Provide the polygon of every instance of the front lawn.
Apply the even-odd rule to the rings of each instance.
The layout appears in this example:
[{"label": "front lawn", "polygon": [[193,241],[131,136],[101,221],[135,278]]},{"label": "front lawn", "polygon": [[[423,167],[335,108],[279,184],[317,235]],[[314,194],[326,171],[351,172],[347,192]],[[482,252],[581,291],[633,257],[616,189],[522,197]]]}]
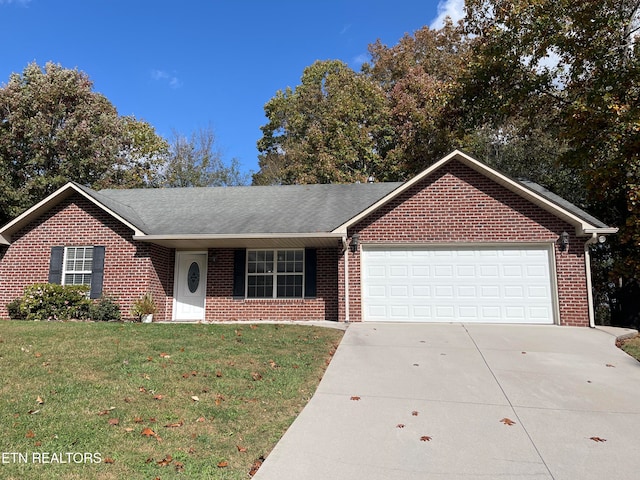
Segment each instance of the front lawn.
[{"label": "front lawn", "polygon": [[26,322],[4,321],[0,323],[0,439],[0,477],[7,479],[151,479],[192,478],[247,479],[256,460],[267,455],[312,395],[342,334],[339,330],[291,325],[245,324],[237,325]]},{"label": "front lawn", "polygon": [[620,342],[620,347],[628,354],[640,361],[640,336],[637,336],[630,339],[624,340]]}]

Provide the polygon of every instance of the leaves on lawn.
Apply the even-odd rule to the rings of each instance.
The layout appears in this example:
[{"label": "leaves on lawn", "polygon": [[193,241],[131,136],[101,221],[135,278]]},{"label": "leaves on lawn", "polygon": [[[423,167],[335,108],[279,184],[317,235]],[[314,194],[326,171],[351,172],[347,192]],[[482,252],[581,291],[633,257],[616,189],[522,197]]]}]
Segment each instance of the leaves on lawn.
[{"label": "leaves on lawn", "polygon": [[170,355],[164,352],[163,352],[158,355],[162,358],[167,358],[167,359],[171,357]]},{"label": "leaves on lawn", "polygon": [[506,425],[511,426],[516,424],[517,423],[508,418],[504,418],[499,421]]},{"label": "leaves on lawn", "polygon": [[179,422],[171,423],[164,425],[167,428],[175,428],[180,427],[184,425],[184,421],[180,420]]},{"label": "leaves on lawn", "polygon": [[591,437],[590,436],[590,441],[591,440],[595,442],[606,442],[607,440],[603,438],[595,436]]},{"label": "leaves on lawn", "polygon": [[258,381],[262,379],[262,375],[258,372],[253,372],[252,371],[251,376],[254,381]]},{"label": "leaves on lawn", "polygon": [[259,469],[262,465],[264,461],[265,460],[263,456],[262,456],[257,459],[254,462],[249,472],[249,476],[252,477],[257,473]]},{"label": "leaves on lawn", "polygon": [[194,395],[195,396],[191,396],[191,399],[196,402],[200,401],[199,397]]},{"label": "leaves on lawn", "polygon": [[44,402],[43,400],[39,395],[36,400],[36,403],[41,405],[45,403]]},{"label": "leaves on lawn", "polygon": [[25,435],[26,438],[33,438],[35,437],[35,433],[31,430],[29,430]]},{"label": "leaves on lawn", "polygon": [[119,425],[120,422],[118,418],[110,418],[108,422],[109,424],[110,425],[115,426]]},{"label": "leaves on lawn", "polygon": [[172,456],[170,455],[166,455],[163,459],[157,462],[156,462],[159,466],[164,467],[168,466],[173,460]]},{"label": "leaves on lawn", "polygon": [[247,452],[247,448],[245,447],[243,447],[239,445],[235,446],[237,447],[238,452],[243,453]]},{"label": "leaves on lawn", "polygon": [[99,412],[98,413],[99,416],[102,416],[110,414],[111,411],[115,410],[115,407],[110,407],[110,408],[103,410]]},{"label": "leaves on lawn", "polygon": [[220,461],[217,465],[218,468],[223,468],[228,467],[228,462],[226,461]]},{"label": "leaves on lawn", "polygon": [[160,400],[164,399],[164,395],[160,394],[158,394],[154,396],[154,400]]}]

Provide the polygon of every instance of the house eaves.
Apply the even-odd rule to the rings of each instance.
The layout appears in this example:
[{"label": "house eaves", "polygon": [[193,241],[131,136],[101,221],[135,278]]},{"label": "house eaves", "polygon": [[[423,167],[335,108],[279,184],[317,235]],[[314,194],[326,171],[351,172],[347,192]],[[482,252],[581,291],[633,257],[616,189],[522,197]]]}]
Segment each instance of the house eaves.
[{"label": "house eaves", "polygon": [[564,220],[575,227],[576,235],[581,236],[589,236],[593,234],[617,234],[618,228],[609,227],[568,202],[563,201],[564,205],[554,201],[548,196],[504,175],[483,163],[458,150],[457,149],[416,176],[406,182],[373,204],[368,208],[333,230],[333,232],[345,234],[348,228],[356,224],[407,190],[451,161],[457,160],[481,174],[491,179],[511,191],[537,205],[543,209]]},{"label": "house eaves", "polygon": [[[30,222],[39,217],[64,200],[77,193],[134,231],[134,235],[143,236],[144,234],[143,230],[129,219],[124,215],[106,205],[98,199],[99,195],[97,192],[77,184],[73,182],[69,182],[41,201],[27,210],[0,229],[0,244],[10,245],[13,234],[30,223]],[[128,212],[131,216],[135,216],[135,211]],[[121,210],[127,210],[126,206],[122,206]]]}]

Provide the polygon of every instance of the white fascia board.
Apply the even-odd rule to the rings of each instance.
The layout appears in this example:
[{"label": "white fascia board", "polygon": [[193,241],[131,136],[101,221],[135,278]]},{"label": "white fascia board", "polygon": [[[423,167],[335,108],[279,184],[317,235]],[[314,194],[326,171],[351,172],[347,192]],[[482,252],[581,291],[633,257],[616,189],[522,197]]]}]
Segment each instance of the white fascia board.
[{"label": "white fascia board", "polygon": [[144,242],[152,243],[170,248],[188,249],[199,248],[273,248],[277,247],[288,248],[300,248],[308,246],[321,247],[340,246],[344,240],[345,235],[337,233],[320,232],[316,233],[281,233],[275,234],[271,233],[257,234],[196,234],[152,235],[134,236],[133,239]]},{"label": "white fascia board", "polygon": [[335,229],[334,232],[346,232],[348,228],[369,215],[379,208],[417,183],[453,159],[457,160],[500,184],[506,188],[575,226],[577,235],[585,235],[590,230],[611,230],[603,233],[615,233],[616,229],[600,229],[573,214],[572,213],[522,185],[481,162],[458,150],[455,150],[394,190],[359,214]]},{"label": "white fascia board", "polygon": [[0,229],[0,244],[10,245],[10,238],[11,234],[36,217],[47,211],[62,200],[66,198],[74,192],[78,193],[95,205],[125,225],[133,230],[136,236],[144,236],[144,232],[111,210],[71,182],[69,182],[27,210]]}]

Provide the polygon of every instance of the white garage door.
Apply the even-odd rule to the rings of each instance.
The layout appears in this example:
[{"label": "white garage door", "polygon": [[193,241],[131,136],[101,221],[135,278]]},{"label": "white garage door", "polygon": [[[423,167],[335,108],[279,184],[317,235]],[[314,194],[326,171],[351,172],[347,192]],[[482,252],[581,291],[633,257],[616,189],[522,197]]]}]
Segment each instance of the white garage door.
[{"label": "white garage door", "polygon": [[550,252],[547,246],[524,248],[461,248],[457,249],[433,248],[378,248],[362,249],[363,316],[365,321],[445,322],[529,323],[544,324],[554,324],[553,294],[550,264]]}]

